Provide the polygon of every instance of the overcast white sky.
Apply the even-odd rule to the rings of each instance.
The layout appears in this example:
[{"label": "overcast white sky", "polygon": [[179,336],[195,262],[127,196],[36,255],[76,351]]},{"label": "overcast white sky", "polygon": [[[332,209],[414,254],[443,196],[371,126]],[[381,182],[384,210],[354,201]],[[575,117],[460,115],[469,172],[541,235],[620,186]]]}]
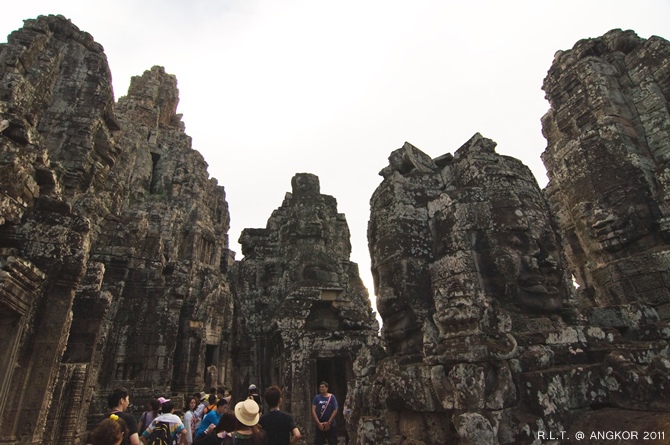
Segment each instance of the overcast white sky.
[{"label": "overcast white sky", "polygon": [[387,163],[388,154],[408,141],[433,157],[454,151],[477,132],[498,142],[497,152],[517,157],[532,169],[541,187],[548,182],[539,156],[546,147],[539,120],[548,109],[541,86],[556,51],[570,49],[579,39],[600,36],[613,28],[632,29],[645,39],[655,34],[670,39],[670,0],[538,0],[534,1],[254,0],[148,0],[144,1],[32,0],[5,4],[0,15],[0,39],[22,26],[22,20],[44,14],[62,14],[104,46],[111,68],[116,98],[126,94],[131,78],[158,64],[177,77],[186,131],[209,164],[209,173],[225,187],[231,215],[230,246],[242,256],[237,240],[242,229],[264,227],[272,211],[280,206],[295,172],[308,172],[320,176],[321,192],[338,198],[339,211],[346,214],[352,236],[352,260],[359,264],[364,281],[373,295],[366,235],[370,197],[382,178],[377,174]]}]

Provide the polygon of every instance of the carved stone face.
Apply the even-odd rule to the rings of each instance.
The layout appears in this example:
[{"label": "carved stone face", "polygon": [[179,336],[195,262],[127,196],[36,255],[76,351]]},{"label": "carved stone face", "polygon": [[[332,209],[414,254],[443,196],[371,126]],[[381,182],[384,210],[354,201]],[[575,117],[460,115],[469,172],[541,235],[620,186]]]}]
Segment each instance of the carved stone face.
[{"label": "carved stone face", "polygon": [[405,310],[399,310],[386,317],[382,330],[384,337],[391,352],[404,355],[408,355],[420,353],[423,345],[423,335],[417,322],[416,317],[410,307],[406,307]]},{"label": "carved stone face", "polygon": [[519,186],[506,189],[492,189],[484,187],[457,189],[434,203],[441,211],[434,213],[434,233],[440,234],[435,241],[445,256],[431,266],[436,308],[435,321],[445,336],[457,336],[477,332],[477,325],[493,299],[500,307],[517,312],[543,314],[560,311],[566,294],[564,269],[560,257],[560,248],[546,207],[539,190]]},{"label": "carved stone face", "polygon": [[[576,222],[576,226],[583,243],[588,251],[601,261],[608,261],[610,255],[618,257],[617,253],[649,234],[641,220],[649,217],[648,207],[644,204],[640,206],[634,206],[622,196],[620,201],[626,204],[616,206],[597,202],[582,202],[573,207],[573,217]],[[638,214],[641,210],[644,214],[641,218]],[[611,196],[606,200],[611,201]]]},{"label": "carved stone face", "polygon": [[318,195],[320,192],[320,184],[319,179],[316,175],[305,173],[300,173],[295,175],[292,179],[292,190],[294,195],[311,194]]},{"label": "carved stone face", "polygon": [[406,299],[399,296],[395,288],[402,288],[396,281],[403,279],[398,265],[383,265],[377,271],[378,292],[377,299],[377,308],[383,320],[382,334],[391,353],[408,354],[420,353],[422,346],[422,336],[421,327],[414,311]]},{"label": "carved stone face", "polygon": [[482,309],[478,295],[480,293],[472,280],[457,275],[450,278],[445,284],[445,286],[436,286],[435,292],[438,294],[435,299],[436,311],[434,318],[435,322],[444,337],[454,337],[472,334],[479,332],[479,324],[482,314]]},{"label": "carved stone face", "polygon": [[560,289],[563,285],[563,271],[559,267],[558,244],[552,232],[546,228],[537,227],[524,231],[520,230],[502,231],[489,231],[482,234],[476,245],[479,266],[487,294],[494,298],[513,303],[523,310],[535,313],[557,312],[562,306],[563,295]]}]

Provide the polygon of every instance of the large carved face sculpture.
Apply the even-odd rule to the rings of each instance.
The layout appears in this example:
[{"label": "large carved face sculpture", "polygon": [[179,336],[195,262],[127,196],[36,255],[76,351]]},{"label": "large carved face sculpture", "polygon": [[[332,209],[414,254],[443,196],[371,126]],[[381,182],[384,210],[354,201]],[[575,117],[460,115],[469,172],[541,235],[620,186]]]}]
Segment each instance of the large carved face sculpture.
[{"label": "large carved face sculpture", "polygon": [[641,251],[653,246],[655,243],[647,227],[652,218],[648,202],[635,202],[635,197],[639,195],[638,190],[630,190],[626,191],[622,188],[608,193],[600,197],[595,202],[585,201],[574,206],[572,211],[579,237],[584,245],[584,249],[595,256],[599,262],[606,262],[621,256],[620,251],[626,256],[635,250],[631,245],[638,244]]},{"label": "large carved face sculpture", "polygon": [[539,189],[521,181],[515,181],[513,186],[506,190],[499,190],[487,194],[490,198],[491,220],[489,227],[478,235],[475,245],[479,266],[481,270],[487,293],[504,305],[511,303],[523,312],[541,314],[545,314],[560,311],[567,294],[567,281],[560,253],[560,244],[555,233],[547,203],[543,198]]},{"label": "large carved face sculpture", "polygon": [[[436,298],[436,321],[445,334],[453,330],[456,335],[477,331],[472,327],[488,308],[487,300],[492,300],[501,307],[514,312],[543,314],[561,311],[566,294],[566,283],[559,245],[544,201],[539,190],[524,190],[522,194],[513,187],[502,189],[478,187],[451,192],[441,198],[440,213],[435,212],[437,241],[442,252],[442,278],[433,273],[433,285],[437,287]],[[434,264],[432,269],[439,270]]]},{"label": "large carved face sculpture", "polygon": [[523,312],[546,313],[556,312],[561,309],[564,296],[563,270],[559,266],[559,248],[553,232],[546,227],[534,227],[526,230],[516,230],[489,231],[480,233],[475,246],[478,262],[486,293],[497,300],[504,306],[506,302],[518,306]]}]

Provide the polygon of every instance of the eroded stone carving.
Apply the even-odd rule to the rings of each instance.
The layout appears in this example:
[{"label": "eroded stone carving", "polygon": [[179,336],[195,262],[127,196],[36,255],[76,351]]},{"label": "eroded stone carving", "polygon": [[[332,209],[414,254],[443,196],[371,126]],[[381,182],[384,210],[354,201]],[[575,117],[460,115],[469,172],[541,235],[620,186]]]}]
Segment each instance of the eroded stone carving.
[{"label": "eroded stone carving", "polygon": [[[67,346],[75,294],[85,276],[94,235],[93,226],[106,214],[103,208],[82,204],[104,186],[104,179],[119,153],[112,140],[119,126],[114,117],[110,75],[102,47],[60,16],[25,21],[24,28],[11,34],[0,52],[0,113],[8,124],[0,135],[0,262],[7,264],[21,262],[44,278],[41,285],[35,289],[23,319],[8,380],[0,398],[5,399],[10,394],[23,394],[26,398],[15,399],[2,410],[0,442],[47,443],[58,438],[55,429],[43,438],[46,425],[62,426],[47,419],[63,374],[58,371]],[[87,72],[86,83],[79,82],[81,72]],[[76,414],[85,417],[87,405]],[[70,108],[77,101],[80,107]]]},{"label": "eroded stone carving", "polygon": [[368,228],[368,234],[377,307],[384,321],[382,333],[390,352],[408,356],[421,354],[423,340],[422,327],[430,318],[433,304],[428,265],[433,257],[428,223],[428,211],[426,204],[439,189],[440,179],[434,172],[433,160],[407,142],[403,147],[391,155],[389,164],[380,174],[386,177],[383,185],[376,190],[371,202],[377,210],[371,217]]},{"label": "eroded stone carving", "polygon": [[[479,439],[469,434],[480,424],[495,437],[498,429],[494,414],[512,410],[519,400],[511,369],[525,349],[518,336],[557,329],[564,325],[564,318],[577,320],[574,295],[560,253],[560,244],[547,204],[529,169],[515,159],[495,154],[495,143],[477,134],[454,154],[432,160],[409,143],[394,152],[382,173],[384,180],[373,196],[369,235],[373,269],[384,321],[384,338],[394,356],[383,360],[376,377],[379,385],[370,406],[381,406],[385,417],[392,410],[402,417],[407,411],[442,413],[455,427],[447,436],[476,443]],[[418,252],[420,260],[407,282],[405,276],[385,273],[389,266],[407,264],[407,259]],[[397,436],[424,429],[406,422],[388,428]],[[427,290],[420,300],[409,286],[417,275]],[[399,326],[412,328],[397,336],[387,332],[386,317],[390,317],[392,329]],[[420,241],[416,242],[405,234],[407,227]],[[425,435],[414,440],[435,444]],[[398,310],[403,304],[413,309],[409,311]],[[456,416],[452,413],[463,411],[471,413]],[[432,389],[427,393],[418,387]],[[402,217],[404,225],[397,224]]]},{"label": "eroded stone carving", "polygon": [[[117,106],[118,120],[124,129],[117,142],[125,149],[108,177],[106,204],[116,212],[100,223],[98,241],[92,248],[92,257],[109,268],[100,289],[112,296],[108,341],[102,363],[99,393],[103,395],[114,386],[127,386],[131,389],[139,407],[156,394],[187,393],[204,388],[207,374],[216,376],[212,386],[221,385],[231,372],[230,357],[232,326],[233,300],[225,277],[229,264],[228,239],[229,216],[223,188],[207,175],[207,165],[201,155],[191,148],[191,138],[185,133],[181,116],[176,114],[178,92],[176,79],[158,66],[132,78],[128,95],[119,99]],[[210,365],[218,368],[216,373],[207,372]]]}]

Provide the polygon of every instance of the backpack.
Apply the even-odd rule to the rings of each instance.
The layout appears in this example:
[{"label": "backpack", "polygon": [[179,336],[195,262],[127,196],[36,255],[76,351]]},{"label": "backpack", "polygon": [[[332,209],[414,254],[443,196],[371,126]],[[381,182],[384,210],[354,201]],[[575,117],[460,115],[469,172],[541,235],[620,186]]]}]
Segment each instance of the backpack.
[{"label": "backpack", "polygon": [[152,431],[148,439],[148,445],[170,445],[173,443],[170,431],[170,427],[168,423],[164,422],[157,422]]},{"label": "backpack", "polygon": [[217,403],[206,406],[203,412],[203,416],[211,411],[216,409],[217,405],[215,404]]}]

